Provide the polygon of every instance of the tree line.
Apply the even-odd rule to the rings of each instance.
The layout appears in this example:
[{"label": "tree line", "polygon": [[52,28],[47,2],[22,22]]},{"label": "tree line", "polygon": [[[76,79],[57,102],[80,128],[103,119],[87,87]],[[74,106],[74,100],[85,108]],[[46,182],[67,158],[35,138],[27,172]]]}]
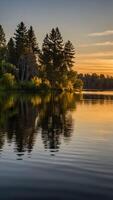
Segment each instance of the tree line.
[{"label": "tree line", "polygon": [[2,26],[0,24],[0,83],[6,87],[13,86],[23,88],[40,88],[40,86],[43,88],[55,88],[64,90],[65,89],[74,90],[72,89],[77,89],[81,90],[83,85],[82,81],[77,77],[77,73],[73,69],[75,57],[75,50],[73,45],[70,41],[64,42],[61,34],[58,27],[57,28],[53,28],[49,34],[46,34],[40,49],[39,47],[35,33],[33,27],[31,26],[27,29],[26,25],[22,21],[17,27],[13,37],[6,43],[5,33]]},{"label": "tree line", "polygon": [[79,74],[78,77],[80,79],[83,81],[83,89],[90,89],[88,90],[93,89],[108,90],[113,90],[113,77],[111,76],[106,76],[102,74],[98,75],[95,73],[91,74]]}]

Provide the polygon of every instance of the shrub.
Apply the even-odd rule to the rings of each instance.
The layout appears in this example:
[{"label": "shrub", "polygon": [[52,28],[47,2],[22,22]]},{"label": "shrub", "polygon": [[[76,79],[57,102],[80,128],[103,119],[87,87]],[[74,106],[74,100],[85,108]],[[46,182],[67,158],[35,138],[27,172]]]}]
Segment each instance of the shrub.
[{"label": "shrub", "polygon": [[47,79],[43,81],[42,80],[42,79],[37,77],[33,77],[31,80],[32,83],[35,89],[48,90],[50,87],[50,83]]},{"label": "shrub", "polygon": [[40,86],[42,82],[43,81],[39,78],[35,76],[35,77],[32,78],[31,81],[36,88]]},{"label": "shrub", "polygon": [[74,85],[74,89],[81,91],[83,88],[83,84],[82,80],[78,79],[76,79]]},{"label": "shrub", "polygon": [[1,79],[1,84],[6,88],[13,88],[14,87],[16,83],[15,78],[15,76],[10,73],[7,73],[3,74],[3,75]]},{"label": "shrub", "polygon": [[14,73],[15,69],[15,66],[12,64],[5,61],[1,61],[3,62],[0,62],[0,68],[3,74],[4,73]]},{"label": "shrub", "polygon": [[36,88],[36,87],[32,81],[23,81],[25,82],[20,82],[19,85],[19,89],[24,89],[27,90],[25,89],[30,90],[35,90]]}]

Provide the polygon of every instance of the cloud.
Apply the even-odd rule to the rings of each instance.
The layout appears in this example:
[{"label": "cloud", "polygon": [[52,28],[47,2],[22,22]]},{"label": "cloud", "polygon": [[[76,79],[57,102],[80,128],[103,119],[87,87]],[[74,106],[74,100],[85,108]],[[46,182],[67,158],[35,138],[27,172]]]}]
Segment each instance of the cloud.
[{"label": "cloud", "polygon": [[98,36],[104,36],[113,35],[113,30],[107,30],[102,32],[92,33],[91,33],[87,35],[93,37]]},{"label": "cloud", "polygon": [[113,41],[108,41],[104,42],[96,43],[86,44],[82,44],[78,46],[80,47],[84,47],[97,46],[113,46]]}]

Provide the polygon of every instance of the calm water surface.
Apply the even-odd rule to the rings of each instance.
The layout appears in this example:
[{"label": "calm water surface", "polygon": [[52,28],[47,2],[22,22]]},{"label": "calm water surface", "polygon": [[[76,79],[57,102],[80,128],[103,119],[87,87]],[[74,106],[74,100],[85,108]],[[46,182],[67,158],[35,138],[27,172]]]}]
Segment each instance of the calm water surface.
[{"label": "calm water surface", "polygon": [[18,200],[22,199],[26,200],[55,199],[94,200],[102,199],[108,200],[113,199],[113,93],[89,94],[80,95],[66,94],[33,95],[32,94],[21,94],[0,94],[0,200]]}]

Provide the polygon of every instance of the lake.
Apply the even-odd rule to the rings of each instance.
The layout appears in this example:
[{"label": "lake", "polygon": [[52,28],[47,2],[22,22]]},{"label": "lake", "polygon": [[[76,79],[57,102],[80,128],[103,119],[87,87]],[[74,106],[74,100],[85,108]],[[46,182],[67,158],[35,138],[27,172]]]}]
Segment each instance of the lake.
[{"label": "lake", "polygon": [[108,200],[113,199],[113,92],[107,93],[102,92],[100,93],[93,93],[75,94],[68,93],[56,94],[55,93],[44,95],[45,94],[36,95],[38,94],[12,93],[1,93],[0,96],[0,200],[18,200],[22,199],[27,200],[59,199],[74,200],[99,200],[97,199]]}]

